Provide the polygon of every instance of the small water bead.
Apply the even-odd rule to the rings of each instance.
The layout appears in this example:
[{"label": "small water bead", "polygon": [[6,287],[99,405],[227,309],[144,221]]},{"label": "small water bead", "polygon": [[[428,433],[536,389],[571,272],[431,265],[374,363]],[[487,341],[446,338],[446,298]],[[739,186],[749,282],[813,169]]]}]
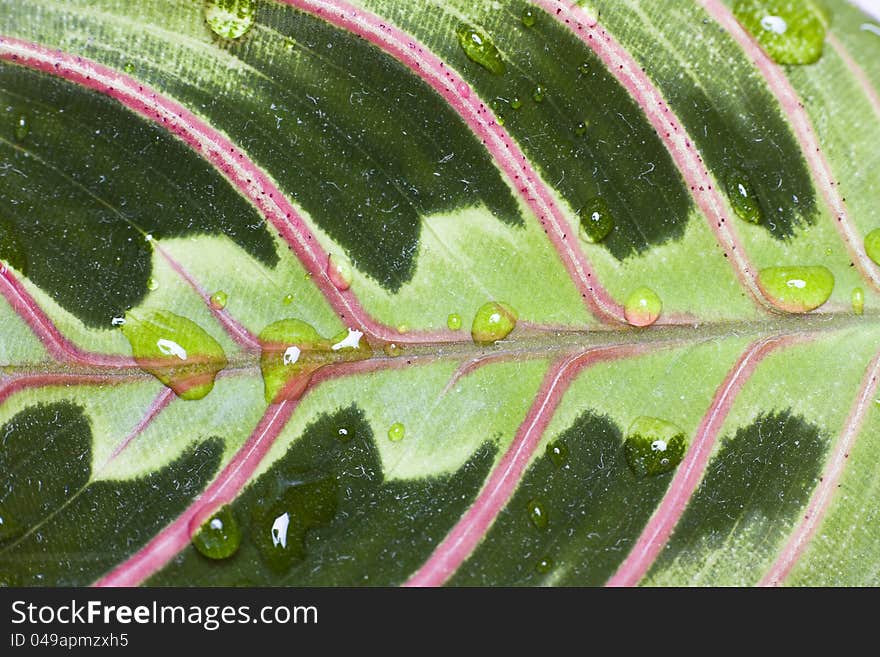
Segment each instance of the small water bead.
[{"label": "small water bead", "polygon": [[546,447],[545,452],[548,457],[549,457],[556,467],[562,467],[567,463],[569,451],[567,446],[561,441],[550,442]]},{"label": "small water bead", "polygon": [[204,523],[191,529],[191,541],[195,549],[202,555],[211,559],[225,559],[235,555],[241,543],[241,532],[231,509],[228,505],[224,505]]},{"label": "small water bead", "polygon": [[513,96],[510,101],[510,107],[515,110],[521,109],[523,102],[521,98],[517,96]]},{"label": "small water bead", "polygon": [[390,357],[396,357],[400,356],[403,352],[401,347],[395,343],[386,343],[383,348],[385,354]]},{"label": "small water bead", "polygon": [[627,432],[624,447],[625,457],[630,468],[637,477],[653,476],[674,470],[684,457],[688,442],[683,430],[671,422],[653,417],[643,416],[636,418]]},{"label": "small water bead", "polygon": [[256,0],[204,0],[204,18],[210,29],[220,38],[232,40],[242,37],[253,25],[256,12]]},{"label": "small water bead", "polygon": [[457,34],[460,45],[467,57],[495,75],[503,75],[506,69],[502,56],[490,38],[482,31],[472,25],[462,24],[457,30]]},{"label": "small water bead", "polygon": [[288,293],[283,297],[282,301],[283,305],[289,305],[293,302],[294,298],[293,294]]},{"label": "small water bead", "polygon": [[589,125],[587,121],[581,121],[576,124],[574,131],[576,136],[582,137],[582,136],[586,135]]},{"label": "small water bead", "polygon": [[350,261],[344,256],[340,254],[332,254],[328,255],[327,272],[328,276],[335,287],[341,291],[344,291],[350,288],[353,280],[354,272]]},{"label": "small water bead", "polygon": [[213,389],[215,377],[228,364],[222,346],[209,334],[197,324],[187,318],[162,310],[127,312],[119,328],[128,340],[135,360],[142,369],[150,373],[170,388],[182,399],[195,400],[203,398]]},{"label": "small water bead", "polygon": [[217,310],[221,310],[225,308],[227,304],[228,300],[228,296],[225,292],[221,291],[217,291],[211,295],[209,301],[211,307]]},{"label": "small water bead", "polygon": [[532,99],[537,103],[541,103],[545,98],[547,89],[543,85],[539,85],[534,88],[532,95]]},{"label": "small water bead", "polygon": [[590,243],[598,243],[607,237],[614,228],[614,220],[606,201],[601,197],[595,197],[587,201],[577,212],[580,227],[579,234],[581,238]]},{"label": "small water bead", "polygon": [[151,291],[155,291],[159,286],[158,280],[152,276],[147,279],[146,285],[147,289]]},{"label": "small water bead", "polygon": [[822,54],[829,17],[817,3],[803,0],[739,0],[734,6],[733,11],[738,20],[752,35],[773,60],[780,64],[810,64],[816,62]]},{"label": "small water bead", "polygon": [[126,73],[131,75],[135,73],[136,68],[133,62],[129,61],[124,64],[123,69]]},{"label": "small water bead", "polygon": [[30,132],[30,124],[28,118],[24,115],[20,115],[15,120],[14,131],[15,138],[20,142],[25,140]]},{"label": "small water bead", "polygon": [[350,432],[345,428],[339,428],[337,433],[338,439],[342,442],[346,442],[351,439]]},{"label": "small water bead", "polygon": [[526,7],[522,12],[521,17],[521,21],[524,26],[529,28],[534,26],[536,24],[537,16],[536,12],[532,8]]},{"label": "small water bead", "polygon": [[462,317],[457,313],[450,313],[447,318],[447,327],[451,330],[456,331],[462,329]]},{"label": "small water bead", "polygon": [[527,514],[529,519],[535,528],[541,530],[546,528],[549,521],[547,512],[544,503],[539,499],[533,499],[528,502],[526,508]]},{"label": "small water bead", "polygon": [[632,325],[638,327],[645,327],[651,325],[658,319],[662,311],[662,302],[659,296],[652,290],[646,287],[639,287],[630,294],[624,305],[624,313],[626,321]]},{"label": "small water bead", "polygon": [[835,280],[830,270],[823,266],[793,266],[789,267],[771,267],[760,270],[758,276],[758,283],[762,292],[773,305],[782,310],[792,313],[806,313],[819,307],[827,301],[833,291]]},{"label": "small water bead", "polygon": [[741,219],[750,223],[757,224],[762,223],[764,215],[758,198],[747,175],[739,172],[729,174],[725,182],[728,196],[732,207],[736,215]]},{"label": "small water bead", "polygon": [[398,421],[390,426],[388,433],[388,437],[390,441],[394,442],[398,442],[403,440],[405,436],[405,428],[403,424]]},{"label": "small water bead", "polygon": [[553,570],[554,564],[553,560],[548,557],[543,557],[536,562],[535,567],[535,571],[540,574],[548,574]]},{"label": "small water bead", "polygon": [[871,260],[877,264],[880,264],[880,227],[869,232],[864,239],[864,245],[865,251]]},{"label": "small water bead", "polygon": [[852,290],[851,300],[853,312],[857,315],[862,315],[864,311],[864,292],[862,288],[857,287]]},{"label": "small water bead", "polygon": [[490,345],[497,341],[506,338],[515,327],[518,319],[516,312],[507,304],[502,302],[488,302],[479,308],[474,318],[471,331],[473,341],[479,345]]},{"label": "small water bead", "polygon": [[581,75],[587,75],[591,72],[591,68],[589,63],[588,62],[584,62],[579,66],[578,70]]}]

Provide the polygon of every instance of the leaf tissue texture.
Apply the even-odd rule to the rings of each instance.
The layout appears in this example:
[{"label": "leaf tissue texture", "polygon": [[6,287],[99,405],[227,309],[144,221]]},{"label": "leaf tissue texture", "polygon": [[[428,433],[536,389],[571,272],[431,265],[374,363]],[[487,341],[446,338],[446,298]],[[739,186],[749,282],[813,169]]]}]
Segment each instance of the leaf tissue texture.
[{"label": "leaf tissue texture", "polygon": [[880,431],[880,254],[880,22],[847,2],[751,0],[256,0],[251,11],[225,15],[216,4],[180,0],[0,0],[0,585],[397,586],[880,585],[876,441]]}]

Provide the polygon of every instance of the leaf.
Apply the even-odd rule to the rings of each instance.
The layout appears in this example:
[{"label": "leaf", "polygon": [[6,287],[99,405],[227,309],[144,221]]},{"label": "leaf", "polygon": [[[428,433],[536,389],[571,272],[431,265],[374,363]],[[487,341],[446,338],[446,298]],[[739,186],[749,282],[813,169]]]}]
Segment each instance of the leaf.
[{"label": "leaf", "polygon": [[0,473],[0,585],[872,585],[878,583],[876,457],[880,269],[864,249],[864,238],[880,225],[876,172],[880,164],[880,23],[842,2],[825,11],[813,2],[470,0],[260,0],[234,12],[224,2],[92,0],[0,0]]}]

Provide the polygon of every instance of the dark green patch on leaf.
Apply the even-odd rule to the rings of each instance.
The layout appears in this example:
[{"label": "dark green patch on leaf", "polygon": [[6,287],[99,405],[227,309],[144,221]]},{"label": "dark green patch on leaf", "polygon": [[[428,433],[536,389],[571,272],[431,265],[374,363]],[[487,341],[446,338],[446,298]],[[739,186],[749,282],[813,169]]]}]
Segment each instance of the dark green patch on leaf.
[{"label": "dark green patch on leaf", "polygon": [[87,418],[79,407],[67,402],[28,407],[0,427],[0,469],[5,479],[0,492],[0,515],[9,531],[0,534],[0,586],[58,586],[87,585],[143,546],[182,511],[203,488],[218,468],[223,448],[222,441],[212,439],[188,450],[169,465],[142,478],[128,481],[91,481],[91,429]]},{"label": "dark green patch on leaf", "polygon": [[[113,99],[61,79],[13,65],[0,64],[0,161],[4,167],[0,179],[0,257],[27,262],[27,276],[67,310],[91,327],[111,328],[111,320],[139,302],[146,293],[151,270],[151,247],[145,236],[149,234],[158,239],[197,234],[224,234],[266,265],[274,266],[278,260],[271,237],[258,213],[208,163],[165,130],[129,112]],[[16,140],[13,117],[24,110],[31,125],[25,140]],[[7,235],[17,235],[13,255],[6,255],[12,238]]]},{"label": "dark green patch on leaf", "polygon": [[[373,432],[358,407],[353,406],[319,418],[292,445],[287,454],[242,493],[231,505],[242,526],[242,541],[237,554],[221,562],[209,561],[189,546],[147,583],[154,585],[173,585],[183,581],[197,585],[389,585],[401,583],[427,558],[473,500],[494,461],[496,447],[485,442],[456,473],[417,480],[385,480]],[[366,571],[362,564],[381,563],[383,567]],[[346,429],[345,440],[340,440],[340,429]]]},{"label": "dark green patch on leaf", "polygon": [[[605,417],[586,412],[553,442],[554,447],[538,458],[529,468],[521,484],[480,545],[450,581],[451,585],[478,586],[513,585],[536,586],[549,579],[560,585],[602,585],[616,569],[625,557],[667,488],[671,474],[639,479],[627,466],[620,429]],[[539,524],[533,518],[536,500],[540,502],[543,517]],[[560,452],[567,454],[561,466],[555,454]]]}]

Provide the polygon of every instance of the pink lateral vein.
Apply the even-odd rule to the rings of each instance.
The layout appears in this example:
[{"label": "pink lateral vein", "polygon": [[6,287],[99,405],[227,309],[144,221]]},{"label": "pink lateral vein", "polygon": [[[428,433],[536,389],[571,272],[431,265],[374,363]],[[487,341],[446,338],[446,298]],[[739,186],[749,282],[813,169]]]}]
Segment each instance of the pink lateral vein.
[{"label": "pink lateral vein", "polygon": [[451,331],[401,333],[374,320],[362,306],[351,289],[339,290],[328,276],[327,266],[329,254],[321,247],[305,220],[262,170],[228,139],[181,105],[129,76],[82,57],[47,48],[39,44],[0,35],[0,58],[54,75],[112,97],[129,109],[176,135],[219,170],[234,187],[254,203],[292,249],[330,305],[346,323],[355,324],[369,336],[377,339],[402,343],[422,341],[457,341],[461,336]]},{"label": "pink lateral vein", "polygon": [[483,488],[469,509],[421,567],[404,585],[412,587],[442,586],[471,554],[508,502],[533,456],[537,447],[565,392],[580,371],[595,364],[632,356],[647,350],[647,345],[626,345],[591,349],[558,361],[547,373],[535,400],[507,451],[492,472]]},{"label": "pink lateral vein", "polygon": [[702,478],[723,424],[738,394],[762,360],[774,350],[792,343],[798,339],[791,336],[775,336],[757,341],[749,346],[736,362],[716,391],[708,410],[702,419],[687,453],[678,468],[663,499],[626,558],[605,585],[616,587],[635,586],[644,576],[663,548]]},{"label": "pink lateral vein", "polygon": [[508,133],[494,118],[491,111],[472,93],[469,84],[426,47],[411,36],[385,22],[379,17],[341,0],[280,0],[288,4],[362,37],[402,63],[440,94],[480,140],[513,187],[546,229],[548,237],[588,308],[605,321],[624,321],[622,308],[600,284],[587,257],[577,244],[577,238],[551,193]]},{"label": "pink lateral vein", "polygon": [[834,217],[838,232],[851,258],[865,279],[880,290],[880,270],[868,257],[862,247],[862,240],[850,218],[845,204],[837,189],[838,185],[835,181],[829,164],[823,153],[806,110],[792,85],[788,80],[780,66],[774,63],[747,31],[742,27],[728,8],[719,0],[699,0],[708,13],[731,35],[755,64],[789,120],[806,159],[814,179]]},{"label": "pink lateral vein", "polygon": [[753,299],[761,308],[768,309],[768,304],[758,285],[757,274],[727,217],[727,203],[718,191],[693,141],[678,118],[634,58],[605,30],[579,6],[557,0],[535,0],[537,4],[568,28],[604,62],[609,73],[617,79],[643,111],[673,159],[690,191],[742,286],[750,292]]},{"label": "pink lateral vein", "polygon": [[880,354],[877,354],[869,365],[858,394],[826,467],[805,511],[803,518],[796,527],[777,559],[760,582],[759,586],[778,586],[785,580],[809,544],[822,520],[834,495],[850,454],[875,396],[880,378]]}]

